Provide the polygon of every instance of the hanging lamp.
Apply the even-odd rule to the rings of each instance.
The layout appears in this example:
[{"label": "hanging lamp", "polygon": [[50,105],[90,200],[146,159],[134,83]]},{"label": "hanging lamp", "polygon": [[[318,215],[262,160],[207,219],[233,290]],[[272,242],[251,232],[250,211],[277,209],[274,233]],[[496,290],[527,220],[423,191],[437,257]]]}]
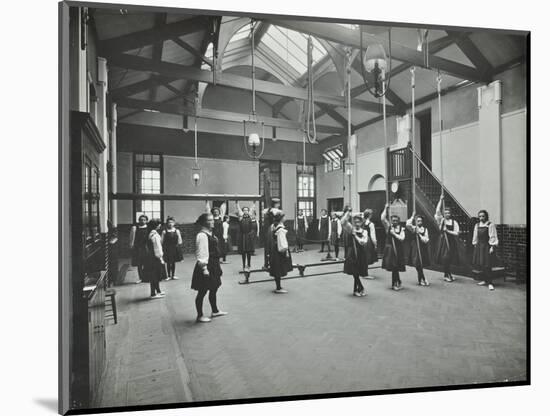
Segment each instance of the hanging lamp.
[{"label": "hanging lamp", "polygon": [[263,154],[265,146],[264,122],[257,119],[256,108],[255,83],[255,46],[254,33],[255,29],[254,22],[251,18],[250,26],[251,34],[251,60],[252,98],[252,110],[249,116],[249,119],[243,121],[243,137],[245,150],[249,157],[255,159],[259,159]]},{"label": "hanging lamp", "polygon": [[[387,57],[386,52],[382,44],[376,43],[368,45],[365,53],[363,46],[363,30],[361,25],[359,27],[360,41],[361,71],[364,83],[370,94],[377,98],[383,97],[387,92],[390,83],[392,63],[391,44],[391,28],[389,28],[388,36],[389,40],[389,58]],[[366,72],[371,73],[374,79],[373,84],[371,88],[367,79]]]},{"label": "hanging lamp", "polygon": [[195,107],[194,114],[195,112],[194,123],[194,163],[191,169],[191,179],[192,183],[196,188],[200,185],[203,179],[203,172],[198,160],[198,133],[197,118],[198,110],[197,112],[198,104],[198,95],[195,98]]}]

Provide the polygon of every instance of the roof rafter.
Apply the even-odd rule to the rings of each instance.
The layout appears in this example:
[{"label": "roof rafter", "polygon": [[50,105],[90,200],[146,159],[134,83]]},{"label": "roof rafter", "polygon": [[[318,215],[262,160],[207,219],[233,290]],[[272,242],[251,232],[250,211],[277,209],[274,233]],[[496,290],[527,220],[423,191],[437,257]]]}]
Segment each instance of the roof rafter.
[{"label": "roof rafter", "polygon": [[459,48],[480,72],[489,77],[493,70],[492,66],[488,59],[484,56],[478,48],[468,36],[463,36],[461,32],[451,31],[447,30],[448,35],[455,40],[456,43]]},{"label": "roof rafter", "polygon": [[[335,25],[328,28],[326,24],[321,22],[314,22],[283,20],[267,20],[272,24],[298,31],[331,41],[356,48],[360,48],[359,35],[359,29],[348,29],[341,26]],[[430,67],[437,70],[462,79],[480,82],[488,81],[487,77],[474,68],[443,58],[430,54],[429,59]],[[420,67],[424,67],[424,54],[416,50],[392,42],[392,54],[395,59]],[[382,44],[385,49],[389,50],[389,43],[386,39],[369,34],[363,32],[363,40],[365,44],[377,43]]]},{"label": "roof rafter", "polygon": [[[250,91],[251,89],[251,83],[250,78],[226,73],[217,74],[217,79],[214,81],[212,72],[178,64],[165,62],[155,63],[150,59],[124,54],[108,56],[110,65],[140,71],[144,71],[157,73],[163,76],[175,78],[186,79],[191,81],[222,85]],[[256,91],[267,94],[292,97],[303,101],[307,100],[307,91],[306,89],[289,86],[267,81],[258,80],[256,83]],[[345,101],[343,97],[334,95],[321,91],[316,91],[316,102],[320,102],[338,106],[345,106]],[[381,113],[382,111],[381,105],[372,102],[355,99],[351,101],[354,107],[365,111]],[[393,106],[388,106],[387,113],[395,113]]]},{"label": "roof rafter", "polygon": [[181,21],[165,24],[159,27],[153,27],[153,28],[131,33],[113,38],[100,41],[99,46],[100,52],[105,55],[110,55],[123,52],[153,44],[157,42],[166,40],[203,30],[208,21],[207,17],[199,16]]}]

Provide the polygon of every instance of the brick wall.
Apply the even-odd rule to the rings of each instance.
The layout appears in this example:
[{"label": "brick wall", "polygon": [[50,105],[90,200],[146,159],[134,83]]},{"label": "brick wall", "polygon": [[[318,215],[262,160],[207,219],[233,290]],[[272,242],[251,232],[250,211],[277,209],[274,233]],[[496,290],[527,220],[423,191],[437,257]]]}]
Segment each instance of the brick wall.
[{"label": "brick wall", "polygon": [[526,225],[515,225],[501,224],[497,226],[499,242],[499,247],[497,251],[499,258],[504,262],[506,266],[515,270],[519,269],[525,273],[527,266],[528,257],[525,250],[517,244],[524,245],[528,244],[527,236],[528,230]]}]

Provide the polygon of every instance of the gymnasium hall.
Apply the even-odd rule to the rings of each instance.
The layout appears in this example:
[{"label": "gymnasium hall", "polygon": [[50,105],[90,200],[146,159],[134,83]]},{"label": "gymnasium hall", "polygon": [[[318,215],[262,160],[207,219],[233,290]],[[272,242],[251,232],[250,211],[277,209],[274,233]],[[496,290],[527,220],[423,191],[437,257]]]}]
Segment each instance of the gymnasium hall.
[{"label": "gymnasium hall", "polygon": [[113,5],[89,7],[86,3],[64,2],[60,4],[62,101],[61,154],[63,188],[61,218],[66,252],[61,263],[62,339],[69,346],[62,360],[64,407],[78,409],[244,400],[329,394],[525,382],[528,377],[528,218],[529,32],[315,19]]}]

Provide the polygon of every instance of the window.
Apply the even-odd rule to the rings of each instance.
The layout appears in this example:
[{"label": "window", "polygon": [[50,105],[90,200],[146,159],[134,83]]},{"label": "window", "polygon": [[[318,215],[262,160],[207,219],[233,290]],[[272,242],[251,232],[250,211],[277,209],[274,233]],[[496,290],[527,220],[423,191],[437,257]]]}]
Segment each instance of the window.
[{"label": "window", "polygon": [[325,150],[322,154],[323,158],[325,162],[325,172],[329,172],[343,169],[343,164],[344,166],[343,159],[344,155],[343,150],[343,146],[340,144]]},{"label": "window", "polygon": [[89,243],[96,240],[99,236],[100,232],[99,209],[100,196],[99,191],[99,182],[100,178],[99,169],[93,164],[89,158],[86,158],[84,164],[84,175],[83,182],[84,192],[83,215],[83,230],[86,242]]},{"label": "window", "polygon": [[[135,154],[134,164],[135,170],[134,184],[136,193],[143,194],[158,194],[162,193],[162,160],[160,155],[156,154]],[[143,214],[148,216],[149,219],[156,218],[162,218],[162,205],[161,200],[149,199],[145,200],[135,200],[135,217],[136,221],[139,216]]]},{"label": "window", "polygon": [[298,210],[303,210],[306,217],[310,218],[314,217],[315,211],[315,200],[316,196],[315,179],[315,165],[309,165],[297,164],[297,206]]}]

